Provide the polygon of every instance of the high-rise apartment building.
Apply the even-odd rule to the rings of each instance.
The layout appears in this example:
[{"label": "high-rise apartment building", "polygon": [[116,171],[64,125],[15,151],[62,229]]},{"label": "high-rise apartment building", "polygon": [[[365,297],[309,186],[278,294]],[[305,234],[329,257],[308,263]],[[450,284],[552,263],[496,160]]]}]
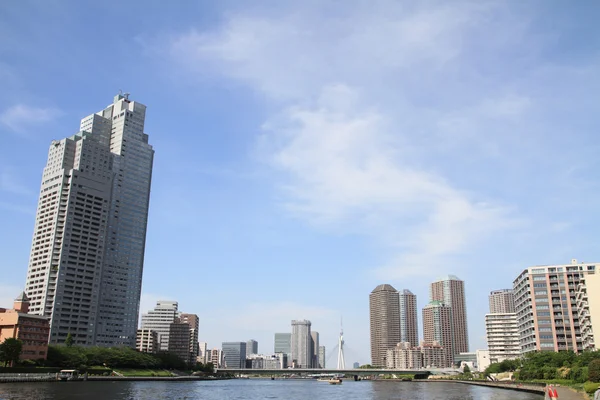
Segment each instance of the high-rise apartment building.
[{"label": "high-rise apartment building", "polygon": [[31,300],[31,313],[50,317],[50,343],[63,343],[69,333],[78,345],[135,346],[143,267],[150,189],[154,150],[148,143],[148,135],[144,133],[145,106],[129,99],[127,94],[115,96],[113,103],[101,111],[82,119],[79,133],[51,143],[43,173],[26,282],[26,291]]},{"label": "high-rise apartment building", "polygon": [[189,348],[190,356],[190,360],[196,360],[199,353],[198,333],[199,327],[199,320],[197,315],[195,314],[182,313],[179,317],[180,321],[189,325],[190,329],[189,333],[190,337],[189,341],[190,345],[190,350]]},{"label": "high-rise apartment building", "polygon": [[249,356],[254,354],[258,354],[258,342],[255,340],[251,339],[247,341],[246,346],[246,357],[250,357]]},{"label": "high-rise apartment building", "polygon": [[226,368],[246,368],[246,342],[222,342],[222,348],[223,356]]},{"label": "high-rise apartment building", "polygon": [[576,293],[576,301],[580,326],[582,342],[582,347],[584,351],[588,350],[593,351],[600,349],[600,341],[595,340],[595,334],[600,335],[600,274],[594,273],[581,278]]},{"label": "high-rise apartment building", "polygon": [[311,340],[312,362],[312,368],[319,368],[319,346],[320,348],[319,339],[319,333],[315,331],[311,331]]},{"label": "high-rise apartment building", "polygon": [[446,358],[447,366],[452,365],[455,352],[453,348],[452,323],[452,312],[450,307],[443,302],[439,301],[431,301],[428,305],[423,308],[423,324],[424,344],[432,345],[436,344],[442,346],[446,354]]},{"label": "high-rise apartment building", "polygon": [[409,342],[413,348],[419,345],[417,306],[417,301],[416,296],[409,290],[404,289],[399,294],[400,325],[400,342]]},{"label": "high-rise apartment building", "polygon": [[464,282],[454,275],[449,276],[432,283],[430,287],[430,301],[436,301],[441,302],[450,307],[451,311],[452,333],[452,339],[453,355],[464,353],[469,351],[469,346],[467,320],[466,305]]},{"label": "high-rise apartment building", "polygon": [[159,351],[168,351],[170,327],[171,324],[175,322],[179,315],[178,308],[178,303],[174,301],[158,301],[154,309],[145,314],[142,315],[141,322],[141,329],[149,329],[157,332],[159,343]]},{"label": "high-rise apartment building", "polygon": [[149,329],[138,329],[137,331],[136,350],[142,352],[151,353],[155,353],[159,350],[158,340],[158,336],[157,332]]},{"label": "high-rise apartment building", "polygon": [[292,363],[298,368],[311,368],[313,358],[311,330],[311,322],[307,320],[292,320],[291,324],[292,326],[291,343]]},{"label": "high-rise apartment building", "polygon": [[420,348],[412,345],[410,342],[400,342],[394,347],[387,350],[387,368],[407,370],[410,369],[418,369],[422,368],[422,353]]},{"label": "high-rise apartment building", "polygon": [[514,296],[513,289],[501,289],[492,291],[489,296],[489,314],[502,313],[515,313]]},{"label": "high-rise apartment building", "polygon": [[512,289],[493,290],[489,296],[489,303],[490,313],[485,315],[486,329],[486,334],[489,352],[489,357],[491,361],[496,363],[508,359],[518,358],[520,354],[519,334],[516,314],[514,304],[514,295]]},{"label": "high-rise apartment building", "polygon": [[319,345],[319,350],[318,355],[319,353],[319,368],[326,368],[326,347],[321,345],[320,347]]},{"label": "high-rise apartment building", "polygon": [[400,324],[399,295],[397,290],[389,284],[383,284],[376,287],[369,295],[370,315],[370,333],[371,355],[371,364],[375,367],[386,367],[387,350],[396,346],[400,341]]},{"label": "high-rise apartment building", "polygon": [[169,329],[168,348],[168,352],[177,356],[187,363],[195,363],[195,357],[190,351],[191,343],[190,324],[182,322],[179,318],[170,324]]},{"label": "high-rise apartment building", "polygon": [[575,259],[569,264],[530,267],[524,270],[513,282],[513,288],[515,299],[515,309],[517,316],[521,353],[526,353],[534,351],[555,351],[570,350],[578,352],[583,350],[583,344],[576,298],[578,285],[582,279],[596,271],[597,263],[578,263]]},{"label": "high-rise apartment building", "polygon": [[274,333],[274,354],[281,353],[287,354],[288,363],[291,365],[292,364],[291,347],[291,333]]}]

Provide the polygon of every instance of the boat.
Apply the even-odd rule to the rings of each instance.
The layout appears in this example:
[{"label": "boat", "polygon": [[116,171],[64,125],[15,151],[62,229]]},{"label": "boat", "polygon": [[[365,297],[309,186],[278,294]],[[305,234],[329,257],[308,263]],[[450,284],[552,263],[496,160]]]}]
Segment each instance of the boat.
[{"label": "boat", "polygon": [[342,384],[342,379],[340,378],[333,378],[328,380],[329,384],[336,385]]},{"label": "boat", "polygon": [[61,370],[57,376],[58,380],[63,381],[70,381],[79,380],[79,375],[77,370]]}]

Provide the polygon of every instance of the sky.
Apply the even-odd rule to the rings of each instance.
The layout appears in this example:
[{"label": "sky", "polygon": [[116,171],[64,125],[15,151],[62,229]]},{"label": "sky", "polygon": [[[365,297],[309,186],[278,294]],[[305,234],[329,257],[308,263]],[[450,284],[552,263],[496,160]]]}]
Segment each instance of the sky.
[{"label": "sky", "polygon": [[329,366],[335,364],[334,350],[342,321],[348,362],[370,362],[368,295],[381,282],[416,293],[419,310],[428,303],[428,283],[452,273],[465,281],[471,350],[486,348],[484,320],[490,290],[508,288],[523,269],[535,265],[598,261],[599,126],[600,60],[600,4],[591,0],[574,2],[330,0],[282,1],[180,1],[166,7],[162,1],[94,2],[25,0],[0,4],[0,303],[7,307],[24,287],[41,175],[50,142],[76,133],[80,119],[104,108],[121,89],[148,107],[145,128],[156,151],[155,158],[140,312],[148,311],[158,299],[177,300],[181,311],[200,315],[199,339],[216,348],[223,341],[258,340],[260,353],[273,352],[273,332],[289,332],[291,319],[309,319],[327,348]]}]

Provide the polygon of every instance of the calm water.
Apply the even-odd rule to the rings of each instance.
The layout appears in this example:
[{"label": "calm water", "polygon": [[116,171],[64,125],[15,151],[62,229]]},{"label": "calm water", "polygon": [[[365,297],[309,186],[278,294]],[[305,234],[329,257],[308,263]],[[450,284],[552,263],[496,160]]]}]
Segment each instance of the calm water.
[{"label": "calm water", "polygon": [[354,399],[361,400],[542,400],[542,396],[521,392],[450,383],[379,382],[362,381],[358,382],[346,381],[341,385],[330,385],[324,382],[297,380],[229,380],[227,381],[193,382],[76,382],[0,384],[0,399],[57,400],[83,399],[88,400],[137,399],[164,399],[171,400],[192,399],[215,400],[247,400],[270,399],[293,400],[350,400]]}]

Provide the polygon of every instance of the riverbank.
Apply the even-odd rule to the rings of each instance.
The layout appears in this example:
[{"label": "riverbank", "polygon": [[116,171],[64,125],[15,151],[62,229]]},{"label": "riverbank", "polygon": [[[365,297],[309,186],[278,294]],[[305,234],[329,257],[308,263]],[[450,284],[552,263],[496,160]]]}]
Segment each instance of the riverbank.
[{"label": "riverbank", "polygon": [[537,394],[544,394],[545,384],[533,384],[509,382],[498,382],[476,381],[455,380],[449,379],[430,379],[426,380],[421,380],[417,382],[438,383],[436,382],[452,383],[456,383],[470,385],[491,387],[496,388],[508,390],[519,391],[527,392]]},{"label": "riverbank", "polygon": [[[154,377],[150,376],[89,376],[86,378],[81,378],[72,382],[81,382],[90,381],[94,382],[107,381],[192,381],[212,381],[232,379],[228,377],[213,377],[191,376]],[[57,378],[56,374],[32,374],[0,374],[0,383],[17,383],[21,382],[25,383],[40,382],[63,382],[58,379]]]}]

